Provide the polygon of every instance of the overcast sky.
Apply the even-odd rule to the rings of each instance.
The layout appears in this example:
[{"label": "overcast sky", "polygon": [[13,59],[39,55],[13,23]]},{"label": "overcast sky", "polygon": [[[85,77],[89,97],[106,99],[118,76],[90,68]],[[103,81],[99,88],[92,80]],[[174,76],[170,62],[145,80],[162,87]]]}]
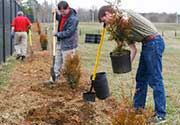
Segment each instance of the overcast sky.
[{"label": "overcast sky", "polygon": [[[162,12],[173,13],[178,12],[179,15],[180,13],[180,0],[122,0],[122,8],[125,8],[134,10],[138,12],[157,12],[161,13]],[[81,8],[86,8],[88,9],[93,7],[91,6],[96,6],[98,8],[102,6],[102,5],[106,5],[106,2],[103,0],[66,0],[69,4],[72,7],[76,9],[80,7]],[[45,0],[38,0],[39,3],[41,3]],[[51,0],[46,0],[50,3],[51,3]],[[59,1],[57,0],[52,0],[55,4],[55,1]]]}]

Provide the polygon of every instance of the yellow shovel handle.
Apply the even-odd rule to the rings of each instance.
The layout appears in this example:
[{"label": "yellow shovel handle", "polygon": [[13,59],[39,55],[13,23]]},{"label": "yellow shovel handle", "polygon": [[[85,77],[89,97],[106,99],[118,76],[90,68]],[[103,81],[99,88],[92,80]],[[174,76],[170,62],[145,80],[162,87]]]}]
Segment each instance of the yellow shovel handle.
[{"label": "yellow shovel handle", "polygon": [[28,36],[29,34],[29,41],[31,47],[32,45],[32,33],[30,29],[29,30]]},{"label": "yellow shovel handle", "polygon": [[93,72],[92,81],[94,81],[96,77],[97,68],[99,61],[101,50],[104,39],[105,30],[105,26],[103,26],[103,29],[102,29],[100,42],[98,48],[98,50],[96,56],[96,60]]},{"label": "yellow shovel handle", "polygon": [[[54,12],[53,15],[53,30],[55,33],[56,27],[55,29],[56,25],[56,12]],[[55,56],[55,52],[56,42],[56,38],[57,37],[53,36],[53,56]]]}]

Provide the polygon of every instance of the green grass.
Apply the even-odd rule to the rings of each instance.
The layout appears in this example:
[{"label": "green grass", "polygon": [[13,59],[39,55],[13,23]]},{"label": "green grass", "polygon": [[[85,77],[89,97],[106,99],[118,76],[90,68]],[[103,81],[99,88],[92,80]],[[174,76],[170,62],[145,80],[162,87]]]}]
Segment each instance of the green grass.
[{"label": "green grass", "polygon": [[0,88],[4,87],[4,86],[8,85],[10,76],[10,74],[13,70],[16,65],[16,61],[15,61],[14,57],[9,57],[6,61],[6,63],[1,64],[0,67]]},{"label": "green grass", "polygon": [[[180,35],[179,31],[177,31],[178,33],[176,37],[174,36],[173,31],[178,30],[180,26],[175,24],[156,24],[156,27],[157,25],[159,31],[164,31],[164,37],[166,44],[166,49],[163,58],[163,73],[167,99],[167,117],[168,121],[167,125],[176,124],[180,124],[180,76],[180,41],[179,42]],[[111,61],[109,55],[109,53],[113,50],[116,45],[117,44],[113,41],[108,41],[107,38],[107,34],[106,34],[102,49],[98,67],[98,72],[103,71],[107,73],[107,77],[110,89],[111,92],[113,96],[120,100],[120,88],[123,86],[127,92],[126,93],[127,95],[131,95],[130,93],[134,90],[135,86],[134,81],[139,59],[139,54],[141,50],[141,44],[137,44],[138,48],[138,52],[134,62],[133,61],[132,70],[130,73],[122,74],[114,74],[112,71],[111,65]],[[98,25],[97,23],[93,24],[90,24],[80,23],[79,28],[81,29],[81,33],[79,37],[79,46],[78,51],[80,55],[82,64],[84,69],[86,70],[89,75],[92,74],[95,61],[96,53],[98,48],[98,44],[89,44],[84,42],[86,33],[98,33],[101,29],[102,25]],[[152,93],[152,89],[150,88],[149,88],[147,100],[147,107],[149,107],[153,108],[154,106]]]}]

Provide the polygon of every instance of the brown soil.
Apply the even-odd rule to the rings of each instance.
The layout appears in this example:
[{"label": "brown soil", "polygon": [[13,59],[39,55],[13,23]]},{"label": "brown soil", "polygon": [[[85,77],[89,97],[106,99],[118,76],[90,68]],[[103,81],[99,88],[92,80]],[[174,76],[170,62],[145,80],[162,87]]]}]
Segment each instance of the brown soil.
[{"label": "brown soil", "polygon": [[51,59],[48,51],[35,51],[33,56],[27,58],[25,62],[18,61],[15,70],[11,73],[11,77],[9,86],[5,89],[0,92],[0,124],[9,125],[27,125],[51,125],[74,124],[86,124],[95,123],[99,124],[102,123],[111,124],[111,119],[109,115],[110,110],[117,106],[114,100],[110,96],[106,101],[98,100],[94,103],[86,103],[82,101],[82,94],[88,90],[90,86],[89,84],[89,74],[83,73],[79,86],[72,90],[63,78],[58,83],[54,85],[48,85],[43,82],[49,79],[49,75],[51,64]]}]

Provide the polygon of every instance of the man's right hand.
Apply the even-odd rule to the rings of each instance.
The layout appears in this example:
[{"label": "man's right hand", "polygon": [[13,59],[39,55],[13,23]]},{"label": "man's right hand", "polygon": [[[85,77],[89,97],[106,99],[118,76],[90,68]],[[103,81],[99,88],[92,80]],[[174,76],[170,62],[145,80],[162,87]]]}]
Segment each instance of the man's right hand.
[{"label": "man's right hand", "polygon": [[57,13],[58,13],[58,9],[56,8],[52,8],[52,14]]},{"label": "man's right hand", "polygon": [[57,35],[57,32],[56,31],[52,31],[52,35],[55,36]]}]

